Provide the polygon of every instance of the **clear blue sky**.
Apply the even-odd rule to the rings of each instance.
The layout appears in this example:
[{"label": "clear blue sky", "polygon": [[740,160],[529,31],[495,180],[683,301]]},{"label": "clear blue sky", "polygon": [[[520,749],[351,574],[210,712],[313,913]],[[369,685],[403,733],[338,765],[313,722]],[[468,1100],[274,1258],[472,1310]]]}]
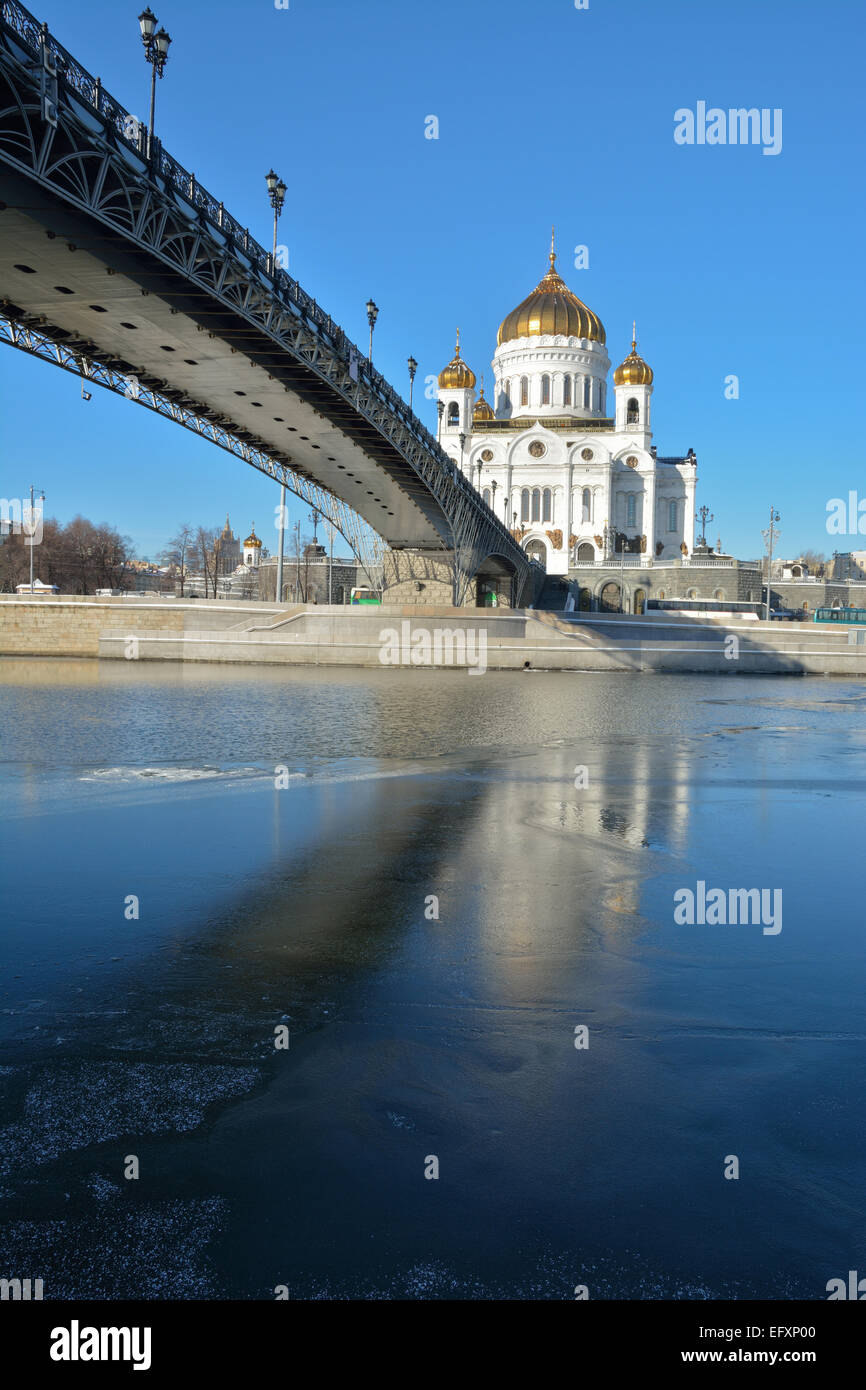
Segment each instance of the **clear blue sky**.
[{"label": "clear blue sky", "polygon": [[[157,128],[168,149],[267,244],[271,221],[263,175],[272,164],[290,187],[279,238],[290,247],[290,270],[360,344],[366,341],[365,302],[371,294],[380,307],[375,354],[378,366],[402,390],[410,352],[419,360],[419,381],[449,360],[458,322],[467,361],[488,379],[498,323],[544,273],[551,223],[557,226],[561,273],[602,318],[614,366],[627,353],[633,316],[642,353],[655,370],[654,437],[661,454],[698,453],[699,495],[716,516],[708,531],[741,556],[757,555],[770,502],[782,512],[782,553],[859,546],[825,532],[826,500],[866,486],[860,428],[863,413],[864,235],[862,68],[866,22],[861,0],[715,0],[593,0],[584,12],[570,0],[440,0],[434,5],[395,0],[293,0],[287,11],[266,0],[162,0],[152,6],[175,40],[158,96]],[[253,519],[273,549],[274,485],[248,466],[101,389],[83,405],[76,379],[0,346],[1,492],[16,497],[33,481],[46,489],[46,512],[65,521],[78,512],[130,534],[141,556],[155,556],[179,522],[221,523],[227,510],[242,537]],[[127,108],[146,119],[149,75],[138,36],[137,5],[108,0],[34,0],[33,11]],[[752,146],[677,146],[673,112],[702,100],[719,107],[783,108],[783,149],[775,158]],[[589,246],[589,269],[573,269],[573,247]],[[740,400],[724,399],[726,375],[739,376]],[[439,117],[440,139],[424,139],[426,116]],[[435,406],[423,401],[423,418],[435,428]]]}]

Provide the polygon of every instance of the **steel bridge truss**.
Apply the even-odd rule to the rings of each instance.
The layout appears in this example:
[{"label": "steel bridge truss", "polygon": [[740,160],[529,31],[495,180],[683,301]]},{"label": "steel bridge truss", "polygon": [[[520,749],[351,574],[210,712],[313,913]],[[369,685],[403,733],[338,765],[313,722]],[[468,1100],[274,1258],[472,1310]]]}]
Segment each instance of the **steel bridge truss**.
[{"label": "steel bridge truss", "polygon": [[188,406],[174,401],[109,365],[83,353],[81,346],[72,346],[67,337],[63,342],[0,313],[0,341],[80,377],[84,381],[106,388],[180,425],[246,462],[281,484],[319,513],[323,520],[342,535],[366,574],[371,587],[378,587],[381,582],[383,547],[381,539],[347,504],[309,478],[300,476],[289,467],[247,442]]},{"label": "steel bridge truss", "polygon": [[[74,213],[85,214],[97,251],[117,240],[157,262],[186,289],[205,295],[215,310],[227,310],[238,327],[231,335],[234,349],[262,362],[276,381],[285,370],[298,392],[390,475],[421,510],[442,544],[425,548],[452,553],[455,604],[463,603],[472,577],[491,559],[512,576],[512,602],[519,603],[532,584],[534,568],[524,551],[405,402],[327,314],[154,138],[147,158],[147,131],[15,0],[0,0],[0,163],[34,183]],[[211,440],[283,483],[335,524],[366,568],[378,561],[382,545],[365,520],[311,477],[298,461],[166,383],[141,372],[139,402]],[[103,385],[128,396],[131,367],[8,304],[0,304],[5,320],[3,340],[76,373]]]}]

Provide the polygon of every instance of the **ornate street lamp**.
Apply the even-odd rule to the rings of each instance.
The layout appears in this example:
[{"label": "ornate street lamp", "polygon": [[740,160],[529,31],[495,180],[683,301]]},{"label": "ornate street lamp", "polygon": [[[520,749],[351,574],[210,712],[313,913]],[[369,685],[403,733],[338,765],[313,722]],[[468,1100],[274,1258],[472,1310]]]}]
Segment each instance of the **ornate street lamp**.
[{"label": "ornate street lamp", "polygon": [[441,443],[441,434],[442,422],[444,411],[444,402],[440,400],[437,402],[438,424],[437,443]]},{"label": "ornate street lamp", "polygon": [[410,355],[408,359],[408,368],[410,385],[409,400],[410,410],[412,409],[414,380],[416,373],[418,364],[416,360]]},{"label": "ornate street lamp", "polygon": [[147,158],[151,159],[153,133],[155,114],[155,95],[157,74],[162,79],[167,61],[171,38],[164,28],[156,29],[158,21],[148,6],[139,17],[141,37],[144,47],[146,60],[152,68],[150,103],[150,117],[148,129]]},{"label": "ornate street lamp", "polygon": [[374,301],[371,299],[367,301],[366,308],[367,316],[369,327],[369,345],[368,360],[372,365],[373,332],[378,316],[379,311],[377,306]]},{"label": "ornate street lamp", "polygon": [[461,473],[463,470],[463,466],[464,452],[466,440],[466,433],[461,432],[459,436],[460,452],[460,459]]},{"label": "ornate street lamp", "polygon": [[271,206],[274,212],[273,229],[273,270],[276,266],[277,238],[277,224],[282,211],[287,191],[287,186],[272,169],[265,177]]},{"label": "ornate street lamp", "polygon": [[497,481],[494,479],[491,484],[492,500],[491,505],[491,509],[495,515],[495,500],[497,485]]}]

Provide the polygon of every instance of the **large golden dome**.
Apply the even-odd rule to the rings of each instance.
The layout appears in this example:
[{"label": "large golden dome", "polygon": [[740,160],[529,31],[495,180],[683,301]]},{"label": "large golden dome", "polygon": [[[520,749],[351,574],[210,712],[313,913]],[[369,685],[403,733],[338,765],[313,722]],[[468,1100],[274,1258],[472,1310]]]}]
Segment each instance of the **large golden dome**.
[{"label": "large golden dome", "polygon": [[447,366],[439,373],[438,384],[441,389],[471,389],[475,387],[476,377],[473,370],[460,358],[459,327],[457,333],[457,339],[454,356]]},{"label": "large golden dome", "polygon": [[256,536],[253,522],[252,533],[244,540],[244,547],[261,548],[262,546],[262,541]]},{"label": "large golden dome", "polygon": [[498,331],[498,345],[519,338],[547,335],[557,335],[593,340],[605,345],[606,339],[604,327],[597,315],[584,304],[568,287],[555,269],[556,255],[552,238],[548,271],[532,293],[503,320]]},{"label": "large golden dome", "polygon": [[633,326],[633,336],[630,354],[624,360],[616,369],[613,376],[614,384],[618,386],[629,385],[651,385],[653,381],[653,370],[636,351],[636,331]]}]

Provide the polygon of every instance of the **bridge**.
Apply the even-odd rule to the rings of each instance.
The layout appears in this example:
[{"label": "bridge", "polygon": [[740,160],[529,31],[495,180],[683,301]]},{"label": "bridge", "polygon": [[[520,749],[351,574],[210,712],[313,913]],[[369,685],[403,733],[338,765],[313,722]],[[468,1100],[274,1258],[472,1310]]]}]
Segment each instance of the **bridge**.
[{"label": "bridge", "polygon": [[382,562],[396,594],[425,590],[420,574],[437,580],[428,588],[441,594],[445,575],[455,605],[473,601],[472,581],[481,580],[514,606],[531,600],[537,568],[409,407],[335,322],[218,201],[16,0],[0,0],[0,341],[110,390],[206,438],[287,487],[338,529],[367,570]]}]

